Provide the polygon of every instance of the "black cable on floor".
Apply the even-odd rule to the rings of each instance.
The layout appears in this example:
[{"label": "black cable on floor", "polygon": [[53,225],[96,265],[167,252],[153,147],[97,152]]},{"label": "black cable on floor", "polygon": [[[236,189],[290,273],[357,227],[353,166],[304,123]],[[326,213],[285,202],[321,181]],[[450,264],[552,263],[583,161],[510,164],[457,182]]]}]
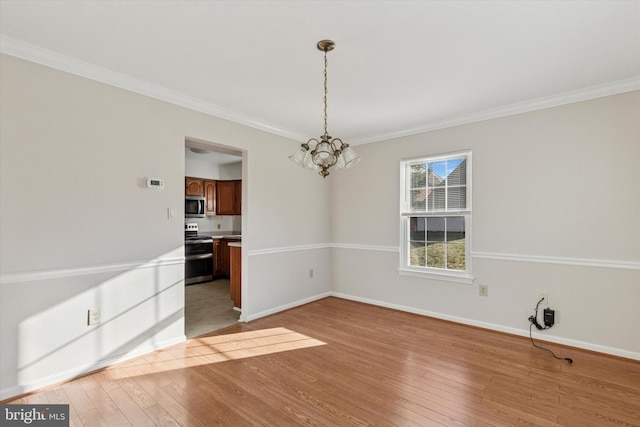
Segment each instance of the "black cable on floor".
[{"label": "black cable on floor", "polygon": [[532,329],[533,324],[530,324],[530,339],[532,343],[533,346],[539,349],[547,351],[555,358],[559,360],[565,360],[570,364],[574,363],[572,362],[574,361],[570,358],[565,358],[559,357],[551,350],[540,346],[535,343],[532,337]]},{"label": "black cable on floor", "polygon": [[550,326],[542,326],[537,322],[538,314],[538,310],[540,303],[545,299],[543,298],[538,301],[535,308],[535,314],[529,318],[530,324],[530,339],[533,346],[539,349],[547,351],[555,358],[559,360],[564,360],[571,364],[574,362],[571,358],[565,358],[559,357],[551,350],[540,346],[535,343],[532,336],[532,326],[536,326],[540,330],[545,330],[550,328]]}]

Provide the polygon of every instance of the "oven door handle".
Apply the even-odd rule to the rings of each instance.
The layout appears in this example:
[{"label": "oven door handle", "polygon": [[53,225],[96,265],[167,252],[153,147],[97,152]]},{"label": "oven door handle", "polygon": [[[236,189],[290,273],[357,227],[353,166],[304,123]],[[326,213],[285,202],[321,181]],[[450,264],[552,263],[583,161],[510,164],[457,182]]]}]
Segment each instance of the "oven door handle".
[{"label": "oven door handle", "polygon": [[213,258],[213,254],[211,253],[205,253],[207,254],[202,254],[192,255],[186,256],[186,260],[188,261],[205,259],[209,258]]},{"label": "oven door handle", "polygon": [[193,244],[200,244],[213,243],[213,239],[197,239],[199,240],[193,239],[195,240],[190,240],[185,243],[186,245]]}]

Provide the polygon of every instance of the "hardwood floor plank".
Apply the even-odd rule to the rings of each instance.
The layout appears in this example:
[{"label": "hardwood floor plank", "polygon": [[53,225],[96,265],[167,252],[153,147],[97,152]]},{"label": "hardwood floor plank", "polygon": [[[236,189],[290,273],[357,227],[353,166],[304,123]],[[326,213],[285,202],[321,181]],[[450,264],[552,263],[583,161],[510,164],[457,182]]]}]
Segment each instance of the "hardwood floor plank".
[{"label": "hardwood floor plank", "polygon": [[57,385],[44,390],[42,392],[34,394],[31,396],[42,395],[46,396],[47,403],[58,404],[69,404],[69,399],[66,393],[65,388],[61,385]]},{"label": "hardwood floor plank", "polygon": [[510,404],[506,404],[490,399],[483,400],[484,405],[506,415],[512,416],[512,425],[522,424],[523,425],[529,425],[549,427],[558,426],[557,421],[557,417],[553,416],[553,420],[548,419],[548,417],[541,417],[533,414],[529,411],[525,411],[515,408]]},{"label": "hardwood floor plank", "polygon": [[132,400],[127,392],[122,388],[108,390],[108,395],[117,406],[130,424],[136,427],[155,426],[155,424],[137,404]]},{"label": "hardwood floor plank", "polygon": [[74,406],[70,404],[70,400],[66,392],[63,384],[59,385],[53,386],[44,390],[39,394],[45,394],[49,404],[69,404],[69,409],[70,427],[76,427],[82,425],[79,417]]},{"label": "hardwood floor plank", "polygon": [[173,384],[165,375],[152,372],[145,373],[144,367],[140,365],[136,367],[140,370],[140,375],[135,378],[136,384],[158,405],[166,412],[167,416],[174,420],[180,425],[207,426],[194,417],[188,410],[189,402],[189,396],[182,393],[167,393],[167,391],[175,391]]},{"label": "hardwood floor plank", "polygon": [[77,379],[77,381],[84,390],[87,391],[100,387],[100,385],[96,378],[96,376],[90,375],[86,375]]},{"label": "hardwood floor plank", "polygon": [[170,406],[174,406],[181,413],[177,416],[174,410],[169,411],[171,415],[183,425],[196,426],[202,426],[223,425],[237,423],[238,417],[234,417],[233,411],[228,407],[208,398],[200,396],[195,396],[194,389],[184,389],[173,383],[167,385],[162,388],[162,392],[170,396],[176,402]]},{"label": "hardwood floor plank", "polygon": [[94,405],[97,410],[108,425],[115,426],[130,426],[132,425],[123,414],[118,406],[111,398],[108,393],[99,386],[87,391],[87,395]]},{"label": "hardwood floor plank", "polygon": [[[232,372],[227,374],[218,370],[214,370],[209,373],[211,380],[209,384],[201,384],[195,393],[205,395],[214,402],[223,404],[234,412],[234,418],[243,420],[236,425],[262,425],[266,426],[279,425],[286,425],[288,419],[280,413],[280,405],[264,403],[263,399],[246,390],[247,389],[259,394],[268,398],[268,390],[259,386],[251,385],[240,380],[236,381],[234,373],[235,369],[232,366]],[[212,367],[202,367],[202,369],[210,370]],[[240,362],[234,361],[228,364],[237,364]]]},{"label": "hardwood floor plank", "polygon": [[144,409],[144,411],[154,423],[156,426],[165,427],[180,427],[180,425],[162,406],[158,404],[154,404]]},{"label": "hardwood floor plank", "polygon": [[70,403],[71,425],[194,426],[369,426],[640,426],[640,362],[546,343],[555,353],[575,359],[572,365],[556,360],[531,345],[529,339],[336,298],[327,298],[247,323],[242,323],[97,372],[88,376],[15,399],[6,403]]},{"label": "hardwood floor plank", "polygon": [[581,410],[591,411],[609,422],[619,422],[623,425],[629,425],[640,424],[640,406],[633,407],[627,406],[618,406],[618,396],[591,393],[591,389],[586,389],[578,387],[567,387],[561,386],[561,395],[560,402],[566,406],[570,405]]},{"label": "hardwood floor plank", "polygon": [[140,409],[145,410],[146,408],[155,404],[154,400],[139,386],[135,380],[135,375],[136,371],[135,366],[126,369],[129,374],[127,377],[124,377],[119,380],[122,389],[128,394],[129,398],[137,404]]},{"label": "hardwood floor plank", "polygon": [[80,422],[80,425],[90,427],[109,427],[109,425],[96,408],[92,408],[91,410],[85,411],[77,415]]},{"label": "hardwood floor plank", "polygon": [[[398,405],[394,403],[395,395],[387,393],[382,389],[374,387],[372,382],[365,382],[349,374],[337,376],[333,373],[334,364],[325,357],[311,358],[297,352],[293,354],[289,353],[277,358],[264,358],[271,365],[275,365],[282,369],[282,375],[294,375],[304,380],[318,389],[339,390],[339,396],[344,399],[366,411],[379,420],[385,420]],[[411,425],[419,420],[424,420],[424,415],[418,417],[409,409],[396,415],[390,425]],[[314,377],[309,377],[303,365],[310,360],[314,360]],[[300,366],[300,369],[293,370],[292,366]],[[380,425],[385,425],[385,421],[380,421]],[[433,416],[439,418],[438,414]],[[271,371],[267,366],[266,370]]]},{"label": "hardwood floor plank", "polygon": [[108,392],[114,389],[120,388],[120,386],[115,378],[113,377],[112,372],[113,372],[112,368],[107,368],[100,371],[93,373],[92,375],[101,388],[106,392]]},{"label": "hardwood floor plank", "polygon": [[559,385],[552,382],[540,383],[531,380],[529,376],[525,374],[524,377],[516,377],[500,373],[496,373],[487,385],[486,391],[489,393],[496,393],[502,395],[506,394],[506,397],[512,399],[516,396],[518,401],[532,401],[542,403],[557,404],[560,399],[560,389]]},{"label": "hardwood floor plank", "polygon": [[69,399],[68,403],[73,406],[83,425],[85,425],[83,420],[86,418],[99,421],[101,417],[94,404],[88,396],[80,384],[79,379],[63,384],[66,395]]},{"label": "hardwood floor plank", "polygon": [[348,410],[344,410],[345,403],[344,394],[337,395],[325,387],[318,387],[318,382],[316,378],[311,379],[307,376],[290,375],[273,366],[265,365],[266,359],[248,360],[242,362],[242,366],[258,378],[264,381],[260,382],[275,392],[286,390],[298,401],[304,402],[310,409],[317,410],[330,420],[334,422],[342,422],[349,425],[367,425],[363,418],[368,416],[368,413],[350,402]]}]

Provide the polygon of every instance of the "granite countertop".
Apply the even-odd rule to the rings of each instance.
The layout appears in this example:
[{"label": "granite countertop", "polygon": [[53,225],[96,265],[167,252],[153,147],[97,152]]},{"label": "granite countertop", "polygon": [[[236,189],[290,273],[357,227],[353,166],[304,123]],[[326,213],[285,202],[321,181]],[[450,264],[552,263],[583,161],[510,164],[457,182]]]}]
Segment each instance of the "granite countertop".
[{"label": "granite countertop", "polygon": [[242,243],[240,242],[231,242],[227,245],[230,247],[240,247],[240,248],[242,247]]}]

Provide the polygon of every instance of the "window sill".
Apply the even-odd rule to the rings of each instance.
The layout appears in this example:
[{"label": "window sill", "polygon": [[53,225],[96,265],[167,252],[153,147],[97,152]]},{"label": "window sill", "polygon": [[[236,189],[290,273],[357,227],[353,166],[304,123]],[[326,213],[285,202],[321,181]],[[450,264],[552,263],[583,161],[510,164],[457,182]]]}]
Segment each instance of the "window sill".
[{"label": "window sill", "polygon": [[442,281],[446,281],[467,284],[472,284],[474,277],[470,275],[466,274],[459,274],[428,272],[420,270],[417,270],[402,268],[397,269],[399,275],[415,277]]}]

